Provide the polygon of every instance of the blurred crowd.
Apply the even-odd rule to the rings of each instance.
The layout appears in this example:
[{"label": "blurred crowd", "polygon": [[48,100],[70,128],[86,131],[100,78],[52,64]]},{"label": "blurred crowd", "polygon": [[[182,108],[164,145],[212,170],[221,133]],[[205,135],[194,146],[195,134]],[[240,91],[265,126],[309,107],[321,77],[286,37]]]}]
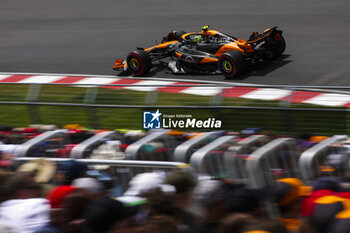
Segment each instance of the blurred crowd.
[{"label": "blurred crowd", "polygon": [[[281,178],[274,185],[257,189],[253,189],[232,181],[197,174],[188,168],[179,168],[170,172],[158,171],[137,174],[129,183],[128,189],[117,195],[115,191],[117,184],[113,180],[91,172],[88,165],[74,160],[70,160],[57,164],[41,159],[21,164],[15,172],[2,170],[0,174],[0,233],[115,233],[119,232],[146,233],[168,232],[181,233],[269,233],[299,232],[306,233],[344,233],[350,230],[350,190],[346,179],[349,174],[344,174],[343,178],[328,175],[317,178],[309,187],[297,178]],[[276,207],[277,213],[276,218],[268,218],[271,204]]]},{"label": "blurred crowd", "polygon": [[[19,129],[1,129],[0,138],[1,163],[0,168],[0,233],[149,233],[288,233],[343,233],[350,232],[350,175],[348,171],[348,142],[336,143],[331,146],[325,159],[325,166],[320,166],[321,174],[311,183],[306,184],[298,178],[278,176],[273,184],[258,188],[252,188],[236,180],[196,173],[189,167],[180,167],[169,170],[157,170],[138,173],[125,185],[120,177],[113,170],[111,166],[100,167],[72,159],[56,163],[44,158],[37,159],[22,163],[15,163],[13,150],[20,145],[46,131],[57,129],[56,126],[35,127]],[[97,158],[108,151],[115,151],[114,158],[123,158],[122,154],[130,144],[143,137],[143,132],[130,132],[115,140],[109,139],[109,143],[99,145],[91,155]],[[76,145],[96,134],[96,131],[79,129],[75,126],[67,126],[70,141]],[[300,150],[305,150],[327,138],[323,136],[305,136],[298,138]],[[148,143],[143,149],[145,153],[151,151],[164,151],[165,142]],[[47,157],[57,157],[57,146],[48,146],[46,140],[45,151],[36,150],[31,152],[47,154],[55,147],[55,153]],[[178,144],[194,135],[176,133]],[[257,129],[249,129],[240,135],[239,140],[244,140],[244,135],[254,134]],[[49,145],[63,142],[56,139],[50,139]],[[71,150],[68,146],[60,149]],[[62,156],[67,152],[60,152]]]}]

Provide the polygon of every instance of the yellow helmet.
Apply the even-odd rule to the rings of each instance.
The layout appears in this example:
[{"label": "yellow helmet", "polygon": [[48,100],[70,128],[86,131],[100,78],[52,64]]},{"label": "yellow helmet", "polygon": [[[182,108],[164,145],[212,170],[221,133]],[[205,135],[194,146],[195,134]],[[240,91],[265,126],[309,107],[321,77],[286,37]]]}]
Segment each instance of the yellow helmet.
[{"label": "yellow helmet", "polygon": [[202,31],[206,31],[210,28],[208,27],[210,26],[206,25],[202,27],[201,28]]},{"label": "yellow helmet", "polygon": [[194,36],[192,40],[194,41],[192,42],[199,43],[202,41],[202,37],[199,35],[195,36]]}]

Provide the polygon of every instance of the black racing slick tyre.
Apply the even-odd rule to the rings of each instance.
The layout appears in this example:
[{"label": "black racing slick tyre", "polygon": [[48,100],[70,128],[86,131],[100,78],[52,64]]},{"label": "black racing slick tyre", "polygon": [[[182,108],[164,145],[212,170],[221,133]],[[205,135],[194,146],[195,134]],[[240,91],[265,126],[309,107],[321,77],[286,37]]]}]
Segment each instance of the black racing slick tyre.
[{"label": "black racing slick tyre", "polygon": [[134,77],[135,76],[143,76],[147,74],[150,70],[152,67],[151,59],[150,58],[147,53],[143,50],[135,50],[137,51],[130,52],[127,57],[127,61],[128,69]]},{"label": "black racing slick tyre", "polygon": [[275,47],[273,51],[273,57],[278,57],[282,55],[286,48],[286,44],[283,36],[280,36],[279,40],[276,41],[276,43]]},{"label": "black racing slick tyre", "polygon": [[244,73],[246,71],[247,67],[246,61],[244,57],[240,52],[235,50],[231,50],[231,51],[225,53],[220,56],[218,62],[218,68],[223,75],[227,78],[233,78]]}]

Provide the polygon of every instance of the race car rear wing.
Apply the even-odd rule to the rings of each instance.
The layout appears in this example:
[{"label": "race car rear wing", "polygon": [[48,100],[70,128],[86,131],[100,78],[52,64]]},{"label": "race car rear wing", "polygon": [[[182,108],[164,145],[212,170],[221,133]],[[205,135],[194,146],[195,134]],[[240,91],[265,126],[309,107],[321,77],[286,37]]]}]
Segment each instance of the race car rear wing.
[{"label": "race car rear wing", "polygon": [[266,30],[263,33],[255,35],[252,35],[246,43],[249,44],[255,43],[269,36],[273,33],[276,32],[280,34],[281,36],[282,32],[283,31],[277,30],[276,31],[277,26],[274,27]]}]

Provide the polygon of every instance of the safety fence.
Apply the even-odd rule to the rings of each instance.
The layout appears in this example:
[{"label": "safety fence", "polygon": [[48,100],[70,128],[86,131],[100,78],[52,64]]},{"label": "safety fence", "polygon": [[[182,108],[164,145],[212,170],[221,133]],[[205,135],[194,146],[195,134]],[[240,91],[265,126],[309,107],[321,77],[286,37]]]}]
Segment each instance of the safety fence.
[{"label": "safety fence", "polygon": [[[201,174],[212,177],[228,179],[238,183],[242,183],[253,188],[260,188],[274,185],[277,179],[288,177],[300,178],[306,183],[311,183],[318,176],[336,173],[324,173],[323,168],[330,165],[326,160],[333,154],[343,155],[346,161],[339,161],[343,169],[338,171],[336,175],[341,176],[340,172],[344,173],[349,170],[349,155],[348,150],[350,141],[346,135],[337,135],[315,142],[309,148],[302,148],[302,140],[289,137],[273,138],[266,135],[252,135],[243,138],[223,131],[218,131],[199,133],[195,136],[185,141],[178,141],[179,137],[170,133],[170,131],[165,130],[147,133],[129,145],[118,159],[95,159],[91,156],[97,148],[114,141],[121,140],[126,136],[116,131],[108,131],[97,134],[74,146],[67,158],[52,158],[45,156],[48,160],[58,163],[72,159],[80,158],[76,160],[92,166],[101,165],[108,165],[108,171],[115,180],[114,181],[125,191],[128,187],[130,180],[139,173],[159,171],[166,172],[176,169],[183,169],[194,174]],[[14,160],[16,165],[41,158],[27,156],[47,155],[56,149],[46,141],[61,138],[61,142],[65,141],[67,130],[56,130],[46,132],[18,146],[14,153],[18,156]],[[275,203],[265,202],[270,217],[279,216]],[[149,150],[149,146],[160,144],[167,150]]]},{"label": "safety fence", "polygon": [[[250,127],[258,127],[292,135],[301,133],[334,134],[348,134],[347,126],[348,122],[346,101],[349,97],[346,93],[347,87],[328,87],[327,90],[320,87],[272,86],[264,85],[201,84],[156,85],[154,81],[151,89],[149,85],[83,84],[62,83],[40,84],[0,83],[0,122],[4,125],[22,126],[30,124],[56,124],[60,126],[75,123],[92,128],[101,128],[114,129],[119,128],[142,129],[143,117],[143,111],[159,109],[163,115],[190,115],[194,118],[202,120],[210,119],[219,119],[222,123],[220,129],[227,130],[240,130]],[[249,94],[258,90],[260,95]],[[184,88],[193,90],[191,91],[180,91]],[[324,98],[320,97],[320,93],[326,94]],[[313,97],[310,101],[301,101]]]},{"label": "safety fence", "polygon": [[[343,135],[334,135],[334,136],[324,140],[311,148],[302,153],[299,160],[299,166],[302,178],[307,182],[311,182],[313,180],[317,177],[320,176],[325,165],[327,165],[326,161],[328,156],[333,154],[334,155],[344,155],[344,161],[339,160],[340,164],[339,165],[346,170],[350,169],[349,168],[349,160],[348,156],[349,156],[347,145],[343,145],[342,142],[347,140],[349,136]],[[341,172],[339,168],[336,172]],[[341,176],[341,173],[336,175]]]},{"label": "safety fence", "polygon": [[[199,174],[205,174],[215,177],[222,177],[246,184],[252,187],[261,187],[273,184],[276,179],[286,177],[295,177],[300,178],[309,183],[322,174],[323,167],[327,165],[327,157],[332,154],[343,154],[347,160],[342,162],[348,170],[349,142],[347,135],[335,135],[310,144],[307,148],[303,147],[304,143],[309,141],[287,137],[275,138],[265,135],[253,135],[242,137],[238,135],[232,135],[228,132],[220,131],[197,133],[190,137],[184,138],[184,134],[174,135],[172,131],[166,130],[155,131],[147,133],[130,134],[138,137],[127,145],[125,150],[120,149],[123,141],[129,140],[128,136],[131,131],[124,133],[116,131],[105,131],[89,137],[76,144],[71,144],[69,137],[71,133],[67,130],[58,130],[45,132],[17,146],[13,152],[19,159],[29,160],[33,157],[44,157],[48,158],[63,157],[73,159],[89,159],[89,163],[118,163],[124,161],[143,161],[172,162],[188,164]],[[68,145],[72,147],[67,153],[58,153]],[[110,156],[116,152],[118,156]],[[111,145],[113,147],[105,147]]]}]

